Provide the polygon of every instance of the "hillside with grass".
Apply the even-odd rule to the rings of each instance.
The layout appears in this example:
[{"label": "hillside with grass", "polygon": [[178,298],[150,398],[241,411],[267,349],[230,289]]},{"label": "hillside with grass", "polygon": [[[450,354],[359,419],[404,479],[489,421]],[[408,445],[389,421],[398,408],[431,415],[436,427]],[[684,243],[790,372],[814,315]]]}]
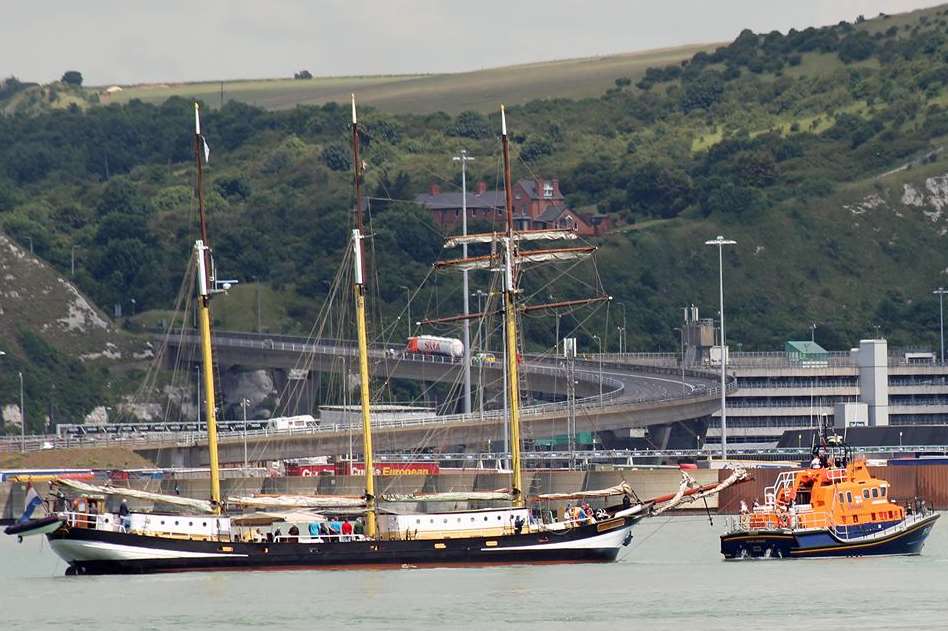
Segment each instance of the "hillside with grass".
[{"label": "hillside with grass", "polygon": [[[557,177],[572,209],[609,215],[615,228],[599,240],[598,271],[606,290],[615,297],[612,307],[563,317],[563,331],[576,333],[583,348],[595,350],[597,335],[608,350],[617,350],[616,327],[624,306],[630,350],[675,350],[682,306],[697,303],[708,318],[717,312],[717,256],[703,241],[721,233],[738,241],[725,257],[730,341],[741,350],[774,350],[787,339],[805,337],[816,322],[816,340],[834,350],[847,349],[868,335],[885,335],[893,346],[936,344],[938,309],[930,290],[946,283],[948,223],[948,9],[942,6],[903,15],[858,18],[829,27],[760,34],[744,31],[729,45],[696,52],[685,60],[659,61],[638,73],[619,71],[594,95],[570,99],[534,99],[508,110],[515,177]],[[74,282],[99,305],[138,305],[132,328],[165,320],[180,287],[196,231],[192,154],[193,107],[189,100],[174,96],[156,104],[141,101],[0,117],[0,227],[23,247],[32,240],[35,253],[64,275],[74,247],[81,255]],[[211,148],[207,193],[211,237],[220,270],[247,283],[214,305],[217,327],[307,333],[324,302],[349,238],[352,202],[348,105],[333,102],[274,111],[230,100],[204,116],[204,131]],[[359,90],[372,245],[374,338],[396,345],[402,341],[406,288],[417,288],[412,313],[453,313],[461,303],[459,278],[442,272],[428,277],[443,238],[428,212],[411,202],[433,183],[457,191],[461,177],[452,158],[462,147],[477,159],[469,165],[468,180],[500,185],[499,101],[512,102],[500,93],[483,107],[473,97],[456,113],[392,112]],[[541,270],[527,294],[554,280],[558,299],[581,295],[581,278],[559,278]],[[552,349],[556,340],[549,322],[525,323],[531,350]],[[475,272],[472,286],[485,288],[489,279]],[[434,332],[455,336],[458,330],[443,326]]]},{"label": "hillside with grass", "polygon": [[389,113],[428,113],[443,112],[454,114],[468,110],[491,112],[501,100],[510,105],[519,105],[535,99],[580,98],[597,96],[613,85],[615,78],[622,76],[641,77],[648,67],[680,62],[699,51],[713,49],[712,45],[701,44],[596,57],[550,61],[455,73],[384,76],[320,77],[305,79],[275,79],[194,83],[126,86],[120,91],[103,97],[104,103],[126,103],[134,99],[149,103],[160,103],[173,96],[200,100],[212,107],[219,106],[223,87],[223,102],[233,100],[269,110],[290,109],[299,105],[315,105],[346,101],[351,93],[357,92],[363,101]]}]

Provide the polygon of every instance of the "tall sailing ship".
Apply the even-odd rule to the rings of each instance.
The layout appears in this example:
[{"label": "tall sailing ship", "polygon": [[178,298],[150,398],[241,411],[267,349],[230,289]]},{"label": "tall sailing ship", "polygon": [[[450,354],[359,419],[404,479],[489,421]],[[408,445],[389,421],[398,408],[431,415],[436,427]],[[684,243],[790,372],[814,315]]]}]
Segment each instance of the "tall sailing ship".
[{"label": "tall sailing ship", "polygon": [[[58,511],[40,519],[24,521],[10,534],[47,536],[51,549],[68,564],[67,574],[134,573],[218,569],[291,568],[341,566],[602,561],[614,561],[631,540],[634,523],[687,501],[710,496],[744,476],[739,469],[722,483],[698,486],[686,477],[675,494],[643,501],[625,484],[604,490],[528,497],[523,483],[518,366],[518,268],[525,262],[563,259],[589,252],[589,247],[520,251],[521,241],[571,237],[567,231],[517,231],[513,222],[509,149],[505,113],[501,107],[506,223],[504,232],[452,238],[451,243],[494,243],[491,255],[454,260],[444,265],[499,270],[503,277],[502,310],[505,332],[511,473],[511,488],[494,492],[448,493],[407,497],[414,503],[457,502],[494,507],[446,512],[397,512],[390,507],[406,498],[389,498],[377,494],[374,474],[366,312],[366,263],[363,253],[364,232],[361,216],[362,163],[359,157],[359,128],[353,96],[352,127],[356,219],[350,243],[353,266],[352,290],[355,301],[365,484],[363,497],[291,496],[222,497],[217,446],[215,387],[210,308],[212,296],[227,287],[218,280],[209,245],[203,196],[203,169],[206,157],[198,107],[195,103],[195,137],[196,185],[200,216],[200,236],[193,249],[196,278],[210,469],[210,500],[202,500],[63,479],[54,483],[60,492],[83,497],[87,506],[97,505],[99,510]],[[133,497],[182,508],[182,512],[105,512],[103,496]],[[604,505],[594,514],[551,519],[536,509],[545,502],[589,499]],[[340,515],[358,516],[359,529],[347,533],[325,528]]]}]

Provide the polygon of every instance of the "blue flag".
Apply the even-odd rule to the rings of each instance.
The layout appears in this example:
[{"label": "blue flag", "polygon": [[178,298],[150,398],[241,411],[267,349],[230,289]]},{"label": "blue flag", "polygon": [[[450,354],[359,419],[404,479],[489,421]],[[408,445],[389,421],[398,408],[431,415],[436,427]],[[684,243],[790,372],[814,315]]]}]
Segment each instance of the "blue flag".
[{"label": "blue flag", "polygon": [[19,519],[19,523],[23,523],[29,520],[37,507],[43,503],[43,501],[32,485],[29,485],[25,499],[25,508],[23,514]]}]

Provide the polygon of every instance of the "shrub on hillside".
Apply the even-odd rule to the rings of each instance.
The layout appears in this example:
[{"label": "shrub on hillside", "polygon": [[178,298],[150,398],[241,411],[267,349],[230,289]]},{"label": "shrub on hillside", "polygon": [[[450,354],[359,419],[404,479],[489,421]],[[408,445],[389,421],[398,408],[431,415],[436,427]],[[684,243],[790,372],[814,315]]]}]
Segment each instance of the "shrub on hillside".
[{"label": "shrub on hillside", "polygon": [[321,151],[320,158],[328,167],[334,171],[346,171],[352,168],[352,163],[347,150],[339,145],[329,145]]},{"label": "shrub on hillside", "polygon": [[478,112],[470,111],[460,112],[446,130],[447,135],[478,139],[485,138],[489,136],[491,132],[487,118]]},{"label": "shrub on hillside", "polygon": [[62,76],[61,81],[64,83],[74,86],[79,87],[82,85],[83,79],[82,74],[78,71],[70,70],[65,72]]}]

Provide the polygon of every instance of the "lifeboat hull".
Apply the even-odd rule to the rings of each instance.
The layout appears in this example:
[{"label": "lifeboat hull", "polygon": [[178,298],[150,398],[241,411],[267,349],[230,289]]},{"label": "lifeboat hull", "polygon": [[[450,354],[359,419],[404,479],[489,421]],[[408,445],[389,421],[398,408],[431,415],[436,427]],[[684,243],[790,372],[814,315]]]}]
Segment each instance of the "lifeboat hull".
[{"label": "lifeboat hull", "polygon": [[726,560],[772,558],[799,558],[898,555],[919,555],[935,522],[939,518],[939,514],[931,514],[917,519],[908,526],[897,524],[884,530],[869,535],[844,539],[829,529],[736,531],[721,536],[721,552]]}]

